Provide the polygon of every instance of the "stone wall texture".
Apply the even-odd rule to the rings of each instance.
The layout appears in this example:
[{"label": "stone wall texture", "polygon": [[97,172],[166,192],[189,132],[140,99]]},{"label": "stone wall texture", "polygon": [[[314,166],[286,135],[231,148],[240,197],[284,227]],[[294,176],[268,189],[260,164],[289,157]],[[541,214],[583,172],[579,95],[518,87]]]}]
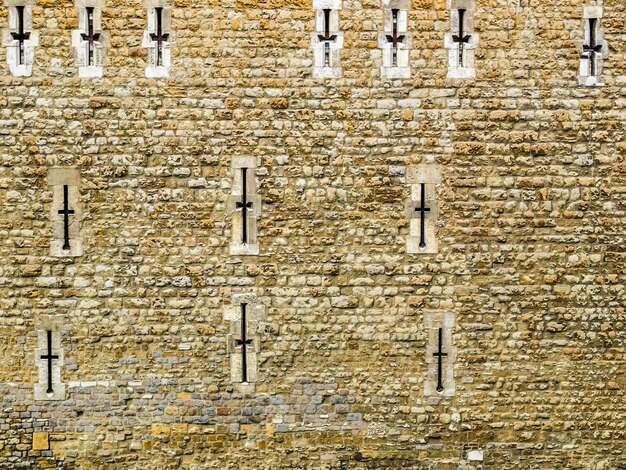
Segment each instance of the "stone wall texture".
[{"label": "stone wall texture", "polygon": [[[601,25],[610,50],[602,69],[603,86],[582,87],[578,78],[586,0],[477,0],[473,18],[480,41],[475,52],[475,79],[446,79],[448,58],[443,35],[450,30],[450,13],[444,0],[413,0],[408,20],[411,78],[398,80],[381,79],[378,37],[384,21],[381,0],[344,1],[339,20],[344,36],[341,79],[313,78],[312,36],[316,14],[310,0],[173,0],[171,21],[174,37],[170,78],[146,79],[147,49],[141,46],[148,12],[141,0],[106,0],[101,24],[109,36],[102,78],[79,78],[71,37],[79,22],[74,0],[36,0],[32,26],[40,33],[31,77],[12,77],[7,62],[7,47],[0,47],[0,468],[81,469],[552,469],[617,470],[626,468],[626,2],[604,0]],[[442,179],[436,190],[438,254],[406,254],[408,168],[432,160],[442,167]],[[232,326],[223,313],[241,293],[254,293],[266,310],[258,330],[258,383],[248,391],[232,380],[227,339]],[[231,256],[232,158],[256,156],[256,182],[263,209],[258,224],[259,256]],[[50,169],[78,168],[83,255],[74,257],[50,256],[54,229]],[[427,335],[425,312],[453,317],[455,395],[425,396]],[[37,324],[62,321],[64,400],[34,400],[39,373]],[[8,29],[8,8],[0,5],[0,30]]]}]

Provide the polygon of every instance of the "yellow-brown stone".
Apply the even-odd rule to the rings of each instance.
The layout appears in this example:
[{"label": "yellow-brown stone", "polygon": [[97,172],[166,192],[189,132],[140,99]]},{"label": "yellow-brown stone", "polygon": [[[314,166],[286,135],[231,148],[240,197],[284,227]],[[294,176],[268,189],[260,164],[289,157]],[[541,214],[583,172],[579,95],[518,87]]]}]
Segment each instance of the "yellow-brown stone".
[{"label": "yellow-brown stone", "polygon": [[50,446],[49,443],[49,434],[46,432],[34,432],[33,435],[32,450],[48,450]]}]

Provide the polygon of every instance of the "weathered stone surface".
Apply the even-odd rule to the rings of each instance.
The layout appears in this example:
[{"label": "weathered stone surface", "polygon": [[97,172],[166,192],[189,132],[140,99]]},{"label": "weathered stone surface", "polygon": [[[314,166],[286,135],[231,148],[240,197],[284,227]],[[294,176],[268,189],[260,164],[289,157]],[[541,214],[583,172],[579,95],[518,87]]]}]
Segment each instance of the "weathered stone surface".
[{"label": "weathered stone surface", "polygon": [[46,432],[34,432],[33,435],[33,441],[32,450],[49,450],[49,434]]},{"label": "weathered stone surface", "polygon": [[[512,469],[609,470],[625,468],[626,370],[626,103],[625,14],[623,2],[604,0],[602,24],[609,51],[602,68],[604,87],[580,87],[578,79],[585,1],[476,0],[473,30],[481,37],[475,52],[475,78],[449,79],[444,36],[451,28],[445,0],[412,0],[408,18],[410,80],[382,80],[378,38],[384,24],[383,1],[341,2],[341,78],[314,79],[311,37],[316,25],[311,0],[176,0],[170,3],[175,41],[169,78],[146,78],[147,50],[141,46],[148,13],[142,0],[106,0],[101,25],[109,36],[102,78],[79,78],[70,36],[79,23],[73,0],[36,0],[32,25],[39,35],[31,77],[12,77],[5,46],[0,51],[0,467],[90,469],[258,468],[279,469]],[[225,310],[240,293],[255,293],[266,314],[257,326],[257,374],[254,392],[236,387],[232,380]],[[437,185],[437,253],[413,255],[405,251],[410,228],[405,209],[414,168],[431,163],[442,169]],[[258,255],[230,254],[234,156],[256,161],[256,192],[262,207],[257,226]],[[84,252],[76,257],[50,257],[54,229],[54,193],[47,178],[58,179],[57,168],[75,168]],[[425,312],[454,313],[454,396],[424,395],[429,373]],[[37,320],[61,317],[64,393],[59,401],[35,401],[34,388],[39,378]],[[1,6],[0,29],[8,31],[8,8]]]}]

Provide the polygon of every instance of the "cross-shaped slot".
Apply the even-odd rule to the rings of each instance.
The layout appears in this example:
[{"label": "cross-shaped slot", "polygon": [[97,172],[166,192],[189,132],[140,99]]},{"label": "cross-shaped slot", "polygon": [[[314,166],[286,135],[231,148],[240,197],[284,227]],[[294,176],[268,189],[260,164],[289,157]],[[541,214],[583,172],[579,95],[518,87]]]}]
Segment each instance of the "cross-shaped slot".
[{"label": "cross-shaped slot", "polygon": [[63,188],[64,201],[63,202],[63,209],[58,210],[58,214],[63,215],[64,219],[64,244],[62,248],[64,250],[69,250],[70,246],[69,239],[70,241],[69,230],[69,215],[72,215],[76,212],[72,209],[69,209],[69,190],[68,185],[64,185]]},{"label": "cross-shaped slot", "polygon": [[432,208],[426,207],[425,202],[425,183],[421,183],[420,192],[421,196],[420,205],[413,210],[420,213],[420,239],[419,248],[426,248],[425,229],[425,220],[426,212],[430,212]]},{"label": "cross-shaped slot", "polygon": [[248,201],[247,196],[247,168],[242,168],[242,198],[241,202],[236,202],[236,209],[240,209],[242,214],[242,244],[248,244],[248,211],[252,209],[253,205],[253,201]]},{"label": "cross-shaped slot", "polygon": [[588,32],[589,40],[588,44],[583,44],[583,58],[587,58],[589,62],[589,76],[596,76],[596,54],[600,53],[602,48],[602,44],[597,44],[596,32],[598,20],[597,18],[588,18]]},{"label": "cross-shaped slot", "polygon": [[242,302],[241,307],[241,339],[236,340],[236,344],[242,348],[241,352],[242,364],[242,383],[247,383],[248,381],[247,351],[247,346],[252,344],[253,340],[247,338],[247,329],[246,310],[247,304]]},{"label": "cross-shaped slot", "polygon": [[17,16],[18,24],[18,32],[11,32],[12,39],[18,42],[17,65],[24,65],[25,61],[25,47],[24,43],[30,36],[30,32],[25,32],[24,19],[24,6],[20,5],[15,7]]},{"label": "cross-shaped slot", "polygon": [[156,33],[151,33],[150,37],[153,41],[157,43],[157,47],[155,48],[156,54],[156,66],[163,66],[163,43],[169,40],[169,33],[163,33],[162,19],[163,11],[163,7],[156,7],[154,10],[155,14],[156,24]]},{"label": "cross-shaped slot", "polygon": [[442,378],[442,358],[448,356],[448,354],[443,352],[442,348],[443,346],[443,333],[442,328],[438,328],[438,348],[437,352],[433,353],[433,357],[437,357],[438,361],[437,389],[436,387],[436,391],[440,393],[444,390]]},{"label": "cross-shaped slot", "polygon": [[398,35],[398,17],[399,9],[392,9],[392,35],[386,35],[387,42],[392,44],[392,66],[397,67],[398,45],[404,42],[405,35]]},{"label": "cross-shaped slot", "polygon": [[464,60],[464,44],[468,43],[472,35],[464,35],[464,17],[466,10],[464,9],[458,9],[458,35],[452,35],[453,42],[458,43],[458,66],[463,68]]},{"label": "cross-shaped slot", "polygon": [[87,47],[87,66],[95,65],[94,60],[95,43],[100,39],[100,33],[94,33],[94,7],[86,7],[87,33],[82,33],[81,36],[83,40],[87,42],[86,49]]},{"label": "cross-shaped slot", "polygon": [[60,356],[52,354],[52,331],[48,330],[47,333],[47,354],[41,355],[40,358],[47,361],[47,389],[46,393],[54,393],[52,382],[52,360],[58,360]]},{"label": "cross-shaped slot", "polygon": [[332,36],[330,33],[330,17],[331,9],[323,9],[324,19],[324,34],[319,34],[318,38],[324,45],[324,67],[331,67],[330,56],[330,43],[335,41],[337,37],[334,33]]}]

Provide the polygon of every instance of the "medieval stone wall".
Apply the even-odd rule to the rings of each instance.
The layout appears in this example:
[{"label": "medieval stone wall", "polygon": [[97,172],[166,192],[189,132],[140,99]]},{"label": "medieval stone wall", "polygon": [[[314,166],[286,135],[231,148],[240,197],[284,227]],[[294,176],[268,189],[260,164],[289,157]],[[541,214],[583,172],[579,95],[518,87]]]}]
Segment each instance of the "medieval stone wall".
[{"label": "medieval stone wall", "polygon": [[[584,29],[585,0],[476,0],[473,16],[475,78],[448,78],[449,58],[443,36],[450,31],[450,7],[444,0],[413,0],[408,11],[409,79],[381,78],[384,9],[380,0],[344,1],[339,13],[341,77],[314,77],[312,34],[316,34],[316,13],[310,0],[174,0],[171,6],[171,66],[160,78],[146,78],[149,51],[143,43],[150,8],[164,2],[105,0],[101,28],[107,35],[101,77],[80,77],[71,33],[79,28],[79,11],[71,0],[36,0],[32,7],[32,30],[39,33],[30,77],[12,76],[6,45],[0,49],[0,468],[124,469],[231,468],[296,469],[570,469],[605,470],[626,468],[625,268],[626,254],[626,13],[624,0],[603,0],[601,24],[608,50],[601,69],[602,86],[582,86],[579,78]],[[426,164],[440,165],[441,182],[435,185],[437,253],[407,253],[409,172]],[[259,254],[232,254],[235,160],[251,160],[260,208],[256,229]],[[241,298],[254,304],[255,383],[239,384],[233,358]],[[446,351],[446,393],[429,393],[437,328],[445,323],[451,335]],[[61,207],[63,184],[70,187],[72,242],[80,241],[82,251],[63,256]],[[51,331],[55,394],[46,396],[46,331]],[[11,1],[0,7],[0,29],[8,33]]]}]

